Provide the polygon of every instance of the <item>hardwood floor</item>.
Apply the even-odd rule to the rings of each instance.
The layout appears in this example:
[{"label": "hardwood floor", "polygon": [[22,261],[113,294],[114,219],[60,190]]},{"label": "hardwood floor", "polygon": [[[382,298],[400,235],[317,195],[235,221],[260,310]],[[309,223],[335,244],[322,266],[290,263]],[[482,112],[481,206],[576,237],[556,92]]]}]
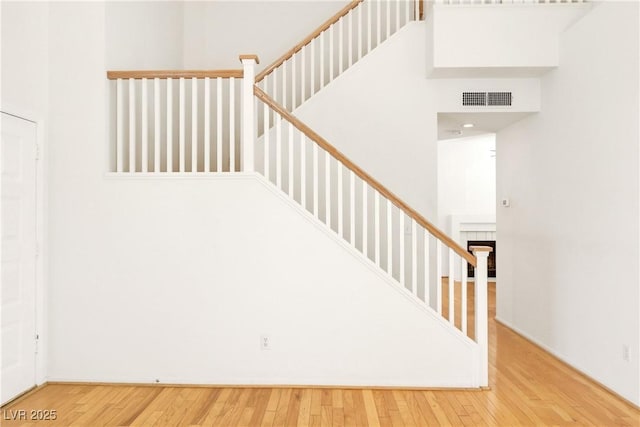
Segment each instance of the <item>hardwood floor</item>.
[{"label": "hardwood floor", "polygon": [[[480,426],[521,426],[566,425],[605,426],[640,426],[640,411],[609,392],[495,321],[495,288],[490,286],[490,391],[440,391],[296,388],[230,388],[49,384],[2,409],[0,425],[8,427],[15,426],[224,426],[419,426],[427,425]],[[56,410],[56,421],[30,421],[31,410]],[[26,410],[27,421],[13,421],[6,419],[19,414],[18,410]]]}]

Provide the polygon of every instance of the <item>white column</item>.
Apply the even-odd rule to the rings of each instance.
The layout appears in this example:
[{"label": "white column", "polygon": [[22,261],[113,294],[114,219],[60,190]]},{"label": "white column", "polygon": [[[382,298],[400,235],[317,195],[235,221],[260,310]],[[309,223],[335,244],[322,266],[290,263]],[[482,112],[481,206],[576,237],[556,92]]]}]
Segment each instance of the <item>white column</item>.
[{"label": "white column", "polygon": [[470,248],[476,258],[477,262],[475,269],[475,305],[474,309],[475,321],[475,338],[480,348],[479,357],[479,387],[488,387],[488,302],[487,298],[488,264],[488,256],[492,249],[491,247],[479,246],[474,246]]},{"label": "white column", "polygon": [[242,163],[241,170],[245,172],[254,172],[254,159],[255,129],[256,125],[255,120],[254,101],[255,67],[258,62],[258,57],[254,55],[241,55],[240,59],[243,65],[242,110]]}]

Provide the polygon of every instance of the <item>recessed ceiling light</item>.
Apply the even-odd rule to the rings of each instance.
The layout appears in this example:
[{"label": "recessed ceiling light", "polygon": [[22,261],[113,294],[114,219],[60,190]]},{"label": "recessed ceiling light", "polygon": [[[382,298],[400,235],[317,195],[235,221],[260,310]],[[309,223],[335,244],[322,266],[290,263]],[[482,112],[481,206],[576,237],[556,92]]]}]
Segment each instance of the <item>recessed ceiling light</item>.
[{"label": "recessed ceiling light", "polygon": [[464,125],[463,123],[463,128],[473,128],[474,126],[474,124],[472,123],[465,123]]}]

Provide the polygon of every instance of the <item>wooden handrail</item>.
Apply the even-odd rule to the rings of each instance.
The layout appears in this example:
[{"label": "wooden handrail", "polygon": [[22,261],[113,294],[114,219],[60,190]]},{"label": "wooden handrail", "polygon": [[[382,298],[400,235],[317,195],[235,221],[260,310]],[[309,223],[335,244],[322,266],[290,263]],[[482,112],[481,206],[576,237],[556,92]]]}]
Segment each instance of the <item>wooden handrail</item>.
[{"label": "wooden handrail", "polygon": [[469,263],[475,267],[477,263],[476,257],[467,251],[426,219],[389,190],[359,167],[327,141],[298,119],[270,97],[262,90],[258,86],[254,86],[254,95],[270,107],[336,159],[362,179],[418,223]]},{"label": "wooden handrail", "polygon": [[218,78],[216,77],[227,78],[233,77],[238,78],[243,78],[243,69],[233,69],[229,70],[159,70],[137,71],[107,71],[107,78],[111,80],[118,79],[139,79],[146,78],[150,79],[157,78],[163,79],[172,78]]},{"label": "wooden handrail", "polygon": [[256,76],[256,83],[262,81],[265,77],[309,43],[341,18],[347,14],[364,0],[354,0],[325,22],[299,43],[275,61]]}]

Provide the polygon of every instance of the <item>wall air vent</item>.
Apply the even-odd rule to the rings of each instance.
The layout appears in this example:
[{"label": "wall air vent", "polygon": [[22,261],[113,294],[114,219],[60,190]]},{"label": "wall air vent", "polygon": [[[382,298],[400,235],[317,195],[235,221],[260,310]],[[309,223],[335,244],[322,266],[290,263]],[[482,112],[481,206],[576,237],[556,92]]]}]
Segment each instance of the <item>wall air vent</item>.
[{"label": "wall air vent", "polygon": [[486,105],[486,92],[463,92],[462,103],[463,101],[463,106],[482,106]]},{"label": "wall air vent", "polygon": [[462,92],[462,106],[512,106],[512,92]]},{"label": "wall air vent", "polygon": [[487,99],[487,106],[511,106],[512,102],[512,92],[489,92]]}]

